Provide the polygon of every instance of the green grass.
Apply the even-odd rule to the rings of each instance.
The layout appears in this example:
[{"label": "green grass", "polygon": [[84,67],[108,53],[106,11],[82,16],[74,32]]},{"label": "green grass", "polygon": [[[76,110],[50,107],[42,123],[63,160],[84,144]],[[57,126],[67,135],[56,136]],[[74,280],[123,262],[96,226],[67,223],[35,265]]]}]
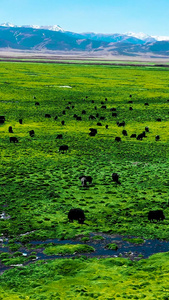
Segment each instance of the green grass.
[{"label": "green grass", "polygon": [[55,255],[60,254],[64,255],[68,254],[83,253],[89,253],[94,251],[95,249],[93,247],[86,245],[81,245],[79,244],[75,245],[67,244],[65,245],[57,245],[47,246],[45,250],[43,252],[48,255]]},{"label": "green grass", "polygon": [[152,255],[148,260],[132,261],[121,258],[93,259],[86,259],[82,257],[77,259],[61,259],[53,261],[39,262],[33,263],[28,266],[15,268],[7,271],[0,276],[0,285],[1,299],[29,299],[48,300],[55,299],[59,300],[72,299],[97,299],[101,300],[120,299],[138,299],[155,300],[157,299],[164,300],[168,299],[168,261],[169,253]]},{"label": "green grass", "polygon": [[[49,237],[69,238],[86,231],[97,231],[135,235],[142,237],[158,237],[168,239],[168,205],[167,188],[169,180],[168,169],[169,143],[168,139],[169,111],[169,99],[168,73],[165,69],[104,66],[62,65],[14,63],[1,63],[0,68],[1,77],[0,81],[1,89],[0,94],[1,114],[6,116],[6,123],[0,126],[0,143],[2,162],[0,170],[2,194],[1,211],[5,210],[12,218],[0,221],[1,232],[25,242],[34,239],[45,239]],[[86,225],[80,225],[76,222],[69,224],[67,216],[68,212],[71,207],[83,207],[86,217]],[[166,219],[158,224],[148,222],[147,217],[148,211],[154,208],[163,209]],[[96,128],[97,120],[89,121],[89,114],[97,114],[107,117],[98,128],[98,133],[94,138],[88,135],[90,126]],[[88,189],[82,188],[79,179],[80,174],[93,175],[93,185]],[[146,125],[151,129],[144,141],[129,138],[132,133],[140,134],[144,129]],[[18,137],[19,144],[9,143],[10,134],[8,130],[10,124],[15,132],[11,135]],[[116,172],[120,174],[121,187],[111,181],[111,172]],[[128,136],[123,137],[122,128],[115,125],[117,121],[125,120]],[[58,152],[59,146],[63,144],[69,144],[69,151],[64,154]],[[80,115],[83,109],[87,111],[86,115],[82,115],[82,121],[76,121],[73,117],[74,113]],[[111,117],[110,107],[116,107],[118,118]],[[35,137],[31,138],[28,133],[30,129],[35,129]],[[122,142],[117,144],[114,140],[116,136],[121,136]],[[63,140],[56,140],[57,134],[63,134]],[[101,101],[105,102],[107,109],[101,109]],[[68,106],[72,107],[66,110],[66,115],[62,115],[62,111]],[[51,114],[51,119],[45,119],[45,113]],[[159,134],[161,140],[156,142],[154,137]],[[19,124],[18,119],[23,117],[23,125]],[[24,232],[30,232],[30,234],[20,237]],[[73,89],[59,87],[68,85]],[[128,104],[129,99],[133,99],[133,104]],[[36,101],[40,103],[39,107],[34,106]],[[159,116],[163,122],[155,121]],[[129,111],[129,106],[133,106],[133,111]],[[109,124],[109,129],[105,129],[105,124]],[[65,126],[60,125],[64,118]],[[144,106],[145,102],[149,102],[149,106]],[[57,114],[58,120],[53,119]],[[95,105],[98,109],[94,110]]]},{"label": "green grass", "polygon": [[[6,119],[5,123],[0,125],[0,150],[1,154],[0,177],[1,198],[0,213],[4,212],[11,217],[0,221],[0,233],[8,237],[11,242],[11,250],[17,251],[16,240],[25,244],[33,240],[45,240],[51,238],[71,239],[79,235],[87,237],[90,232],[102,232],[136,236],[143,239],[150,238],[169,239],[168,225],[169,221],[168,193],[169,177],[168,167],[169,145],[169,75],[167,68],[80,65],[20,63],[10,63],[0,62],[0,115],[5,115]],[[3,299],[65,299],[90,299],[94,298],[103,299],[104,295],[109,299],[138,299],[166,299],[168,293],[167,276],[167,254],[153,256],[148,261],[133,262],[117,259],[110,260],[68,261],[41,262],[20,269],[7,271],[0,277],[5,280],[1,286]],[[73,207],[83,208],[86,217],[85,224],[80,224],[76,221],[69,223],[68,212]],[[148,222],[148,211],[155,209],[163,209],[166,220],[158,222]],[[82,173],[93,177],[93,184],[88,188],[82,188],[79,177]],[[130,138],[131,133],[140,134],[146,126],[151,130],[142,141]],[[98,113],[106,118],[100,127],[95,124],[100,120],[89,120],[89,115]],[[115,124],[125,119],[128,136],[122,136],[122,128]],[[121,186],[111,181],[111,175],[114,171],[120,175]],[[58,153],[59,145],[68,144],[70,149],[64,154]],[[97,128],[98,133],[94,138],[88,135],[90,127]],[[82,121],[75,121],[73,114],[81,115],[82,110],[86,110],[86,115],[82,115]],[[16,136],[20,143],[14,144],[9,142],[9,136]],[[117,117],[112,117],[110,110],[114,106],[117,110]],[[35,135],[32,139],[28,133],[30,129],[35,129]],[[65,265],[65,271],[56,271],[56,267]],[[33,280],[44,271],[47,277],[38,277],[38,281]],[[115,142],[115,136],[120,136],[123,141],[119,143]],[[8,132],[8,126],[13,126],[13,135]],[[57,134],[63,134],[63,140],[56,139]],[[107,109],[101,109],[101,102],[105,102]],[[161,140],[156,142],[154,137],[159,134]],[[51,120],[44,117],[46,113],[51,114]],[[14,261],[19,261],[21,257],[11,257]],[[19,124],[18,119],[23,118],[23,125]],[[39,107],[34,106],[36,101],[40,103]],[[61,125],[61,120],[65,120],[65,126]],[[59,86],[70,86],[73,88],[63,88]],[[77,284],[71,276],[71,273],[77,280]],[[62,110],[66,110],[66,115],[62,115]],[[158,268],[161,262],[162,266],[159,273]],[[53,271],[48,275],[51,266]],[[150,106],[144,106],[147,101]],[[54,116],[59,116],[55,122]],[[150,272],[153,266],[154,274]],[[69,105],[71,109],[64,109]],[[128,110],[131,105],[133,110]],[[161,118],[161,123],[156,119]],[[104,128],[107,123],[109,128]],[[130,99],[133,103],[129,104]]]}]

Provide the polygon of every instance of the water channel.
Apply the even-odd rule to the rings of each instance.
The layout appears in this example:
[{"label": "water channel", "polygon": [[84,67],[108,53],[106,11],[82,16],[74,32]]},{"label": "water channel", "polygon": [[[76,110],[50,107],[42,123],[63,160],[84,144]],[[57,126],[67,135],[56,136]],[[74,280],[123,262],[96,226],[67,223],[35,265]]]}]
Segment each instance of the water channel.
[{"label": "water channel", "polygon": [[[136,237],[131,236],[111,235],[106,234],[102,233],[91,233],[87,242],[82,242],[80,236],[74,239],[70,240],[49,239],[45,241],[33,241],[29,243],[33,246],[31,249],[27,249],[24,245],[20,244],[21,246],[19,250],[24,256],[29,256],[33,250],[37,254],[36,261],[41,260],[55,259],[64,258],[70,258],[84,256],[91,258],[96,257],[100,258],[111,257],[124,257],[133,260],[133,259],[138,260],[143,258],[147,258],[152,255],[161,252],[169,252],[169,241],[164,241],[156,239],[152,240],[146,240],[141,244],[135,244],[131,242],[124,240],[126,237],[131,239]],[[74,245],[79,244],[83,244],[91,246],[96,250],[90,253],[85,253],[66,255],[47,255],[43,253],[44,246],[50,243],[61,245],[70,244]],[[9,252],[8,241],[9,240],[5,239],[2,245],[2,239],[0,246],[0,253],[5,252]],[[107,244],[111,244],[114,243],[118,246],[118,250],[111,250],[107,248]],[[2,264],[0,264],[0,273],[8,269],[12,266],[5,266]],[[93,239],[97,236],[99,236],[103,239]],[[24,265],[28,264],[33,261],[29,261],[23,264]],[[35,250],[33,247],[35,245]]]}]

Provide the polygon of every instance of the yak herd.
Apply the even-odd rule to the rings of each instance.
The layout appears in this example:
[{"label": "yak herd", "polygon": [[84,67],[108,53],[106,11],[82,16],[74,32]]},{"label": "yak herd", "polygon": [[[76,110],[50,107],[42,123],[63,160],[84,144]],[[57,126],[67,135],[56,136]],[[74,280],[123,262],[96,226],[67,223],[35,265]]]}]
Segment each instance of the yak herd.
[{"label": "yak herd", "polygon": [[[71,223],[73,220],[77,220],[80,224],[84,224],[85,219],[85,215],[83,210],[79,208],[71,208],[68,214],[68,218]],[[162,210],[155,210],[153,211],[149,211],[148,216],[148,221],[160,221],[165,219],[165,217]],[[93,179],[91,176],[81,175],[79,178],[83,187],[88,187],[87,183],[91,186]],[[147,137],[145,133],[149,133],[149,128],[146,126],[143,132],[137,135],[132,133],[129,138],[136,138],[137,140],[141,140]],[[112,173],[112,180],[118,185],[122,184],[119,180],[119,174],[115,173]],[[99,116],[99,112],[95,116],[91,114],[89,116],[89,120],[95,120],[99,117],[99,120],[105,120],[105,116]],[[94,137],[98,133],[97,129],[93,128],[89,128],[89,136]],[[68,151],[69,147],[68,145],[61,145],[59,148],[59,152],[63,153]],[[117,112],[115,107],[109,109],[113,117],[117,117]],[[9,138],[10,143],[18,143],[18,138],[13,136]],[[72,102],[69,102],[67,107],[62,112],[63,115],[66,115],[66,111],[75,106],[70,106]],[[124,120],[121,122],[117,121],[116,123],[118,127],[125,127],[126,124]],[[82,121],[82,117],[74,113],[73,118],[78,121]],[[4,124],[5,120],[5,116],[0,116],[0,124]],[[101,109],[107,110],[107,107],[102,100],[101,105],[102,103]],[[123,129],[121,134],[124,136],[128,136],[127,130]],[[29,133],[30,137],[34,137],[35,133],[34,130],[30,130]],[[63,139],[63,135],[59,133],[55,139]],[[121,137],[117,136],[115,138],[115,142],[121,142]],[[11,125],[8,129],[9,133],[14,133]],[[157,135],[155,137],[155,141],[159,141],[161,136]],[[51,114],[45,114],[45,118],[51,118]],[[98,126],[102,126],[102,122],[97,122],[96,125]],[[82,115],[86,115],[86,111],[82,109]],[[39,102],[35,102],[35,106],[39,106],[40,104]],[[63,119],[60,124],[65,125],[65,121]],[[110,126],[106,123],[105,127],[107,130]],[[22,119],[19,119],[19,124],[23,124]],[[58,120],[58,116],[54,116],[54,120]],[[159,117],[156,121],[160,122],[161,120]],[[129,110],[134,110],[130,105]],[[93,110],[97,110],[97,106],[95,106]],[[131,100],[127,103],[134,103]],[[146,103],[144,104],[147,106],[150,104]],[[133,95],[128,96],[131,98]],[[36,99],[35,95],[33,98]],[[104,99],[107,101],[107,98]],[[91,101],[94,103],[94,100]]]}]

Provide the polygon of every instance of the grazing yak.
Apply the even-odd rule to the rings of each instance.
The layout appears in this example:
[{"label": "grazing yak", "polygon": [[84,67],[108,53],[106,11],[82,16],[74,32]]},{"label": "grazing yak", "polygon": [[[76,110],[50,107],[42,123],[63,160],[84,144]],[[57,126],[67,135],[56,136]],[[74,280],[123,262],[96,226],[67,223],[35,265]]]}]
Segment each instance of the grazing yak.
[{"label": "grazing yak", "polygon": [[149,132],[149,127],[147,125],[145,128],[146,133],[147,132]]},{"label": "grazing yak", "polygon": [[108,125],[105,125],[105,128],[108,129]]},{"label": "grazing yak", "polygon": [[115,123],[119,126],[117,127],[122,127],[123,126],[124,128],[125,124],[125,121],[121,121],[123,122],[119,122]]},{"label": "grazing yak", "polygon": [[79,178],[81,182],[83,187],[86,187],[87,185],[87,181],[90,185],[91,184],[93,179],[92,178],[91,176],[83,176],[85,175],[79,177]]},{"label": "grazing yak", "polygon": [[82,121],[82,120],[81,116],[77,116],[76,119],[78,121]]},{"label": "grazing yak", "polygon": [[165,218],[164,214],[162,210],[155,210],[153,211],[149,211],[148,216],[148,220],[150,221],[157,220],[158,221],[166,219]]},{"label": "grazing yak", "polygon": [[57,120],[58,118],[59,117],[55,116],[54,120]]},{"label": "grazing yak", "polygon": [[88,129],[92,132],[92,133],[97,134],[97,129],[91,128]]},{"label": "grazing yak", "polygon": [[49,114],[45,114],[45,118],[51,118],[51,115]]},{"label": "grazing yak", "polygon": [[0,116],[0,124],[3,124],[5,121],[5,116]]},{"label": "grazing yak", "polygon": [[13,133],[12,125],[11,127],[10,125],[8,129],[9,133]]},{"label": "grazing yak", "polygon": [[160,140],[160,136],[158,135],[156,135],[155,138],[156,141],[159,141]]},{"label": "grazing yak", "polygon": [[121,142],[121,137],[115,137],[115,141],[117,142]]},{"label": "grazing yak", "polygon": [[34,137],[35,133],[34,130],[30,130],[29,133],[30,136],[33,137]]},{"label": "grazing yak", "polygon": [[76,220],[80,223],[78,224],[83,224],[85,220],[85,215],[83,210],[79,208],[73,208],[69,210],[68,216],[69,222],[74,222],[72,221]]},{"label": "grazing yak", "polygon": [[63,119],[61,122],[62,125],[65,125],[65,121]]},{"label": "grazing yak", "polygon": [[35,102],[35,106],[39,106],[40,105],[39,102]]},{"label": "grazing yak", "polygon": [[65,153],[64,152],[65,150],[67,152],[68,148],[69,149],[68,145],[61,145],[59,148],[59,152]]},{"label": "grazing yak", "polygon": [[93,120],[97,118],[96,117],[92,115],[90,115],[89,118],[89,120]]},{"label": "grazing yak", "polygon": [[109,110],[111,111],[116,111],[116,107],[115,109],[114,107]]},{"label": "grazing yak", "polygon": [[136,134],[131,134],[130,138],[136,138]]},{"label": "grazing yak", "polygon": [[117,113],[112,113],[112,117],[117,117]]},{"label": "grazing yak", "polygon": [[119,174],[115,173],[112,173],[112,177],[113,181],[117,183],[117,184],[121,184],[119,180]]},{"label": "grazing yak", "polygon": [[134,109],[131,107],[129,107],[129,110],[132,111]]},{"label": "grazing yak", "polygon": [[19,119],[19,123],[22,124],[23,122],[23,120],[21,119]]},{"label": "grazing yak", "polygon": [[96,132],[92,131],[89,133],[89,136],[95,136],[96,134]]},{"label": "grazing yak", "polygon": [[144,130],[142,133],[137,136],[137,140],[142,140],[145,136],[146,138],[145,132]]},{"label": "grazing yak", "polygon": [[126,130],[123,130],[122,133],[125,137],[126,136],[128,135]]},{"label": "grazing yak", "polygon": [[57,139],[63,139],[63,135],[62,134],[58,134],[56,138]]},{"label": "grazing yak", "polygon": [[97,126],[101,126],[103,125],[99,122],[98,121]]},{"label": "grazing yak", "polygon": [[14,143],[18,143],[18,139],[15,137],[10,137],[10,143],[13,142]]}]

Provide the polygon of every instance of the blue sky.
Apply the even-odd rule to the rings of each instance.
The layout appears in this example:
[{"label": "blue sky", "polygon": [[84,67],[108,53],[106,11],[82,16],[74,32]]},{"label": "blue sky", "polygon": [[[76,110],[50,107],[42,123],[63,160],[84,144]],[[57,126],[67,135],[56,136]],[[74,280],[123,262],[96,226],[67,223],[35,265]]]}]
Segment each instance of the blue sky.
[{"label": "blue sky", "polygon": [[77,32],[115,33],[123,33],[131,31],[136,32],[143,32],[152,35],[169,35],[169,0],[99,0],[31,0],[0,0],[0,23],[6,22],[10,22],[17,25],[60,25],[65,30]]}]

